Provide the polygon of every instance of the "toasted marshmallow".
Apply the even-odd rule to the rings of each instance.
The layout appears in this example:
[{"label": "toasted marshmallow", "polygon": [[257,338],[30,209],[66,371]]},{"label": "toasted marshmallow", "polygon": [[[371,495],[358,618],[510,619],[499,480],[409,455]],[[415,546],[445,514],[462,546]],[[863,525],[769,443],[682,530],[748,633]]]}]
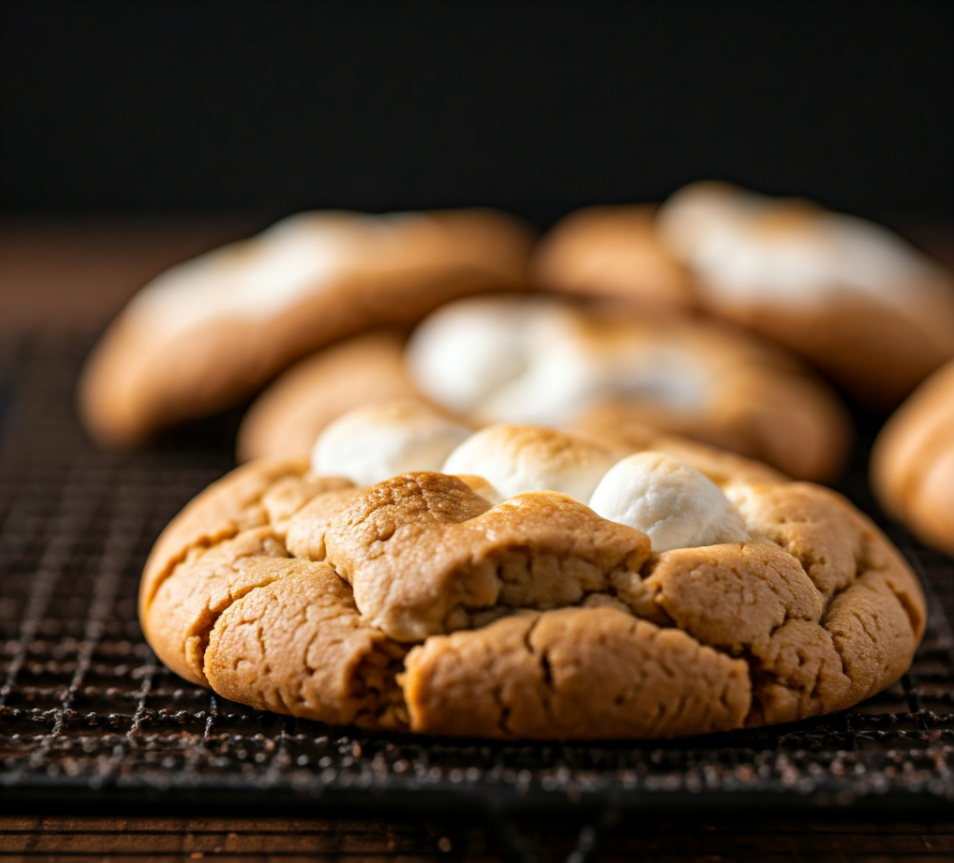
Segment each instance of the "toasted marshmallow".
[{"label": "toasted marshmallow", "polygon": [[714,483],[694,468],[671,456],[655,452],[641,452],[618,462],[602,479],[589,500],[589,506],[603,518],[639,529],[649,536],[654,551],[659,552],[675,549],[743,541],[749,538],[738,510]]},{"label": "toasted marshmallow", "polygon": [[462,475],[474,474],[482,477],[505,499],[525,492],[549,490],[561,493],[585,503],[616,459],[609,450],[579,437],[552,430],[526,426],[497,425],[486,428],[469,437],[449,455],[442,468],[443,473]]},{"label": "toasted marshmallow", "polygon": [[725,301],[804,304],[817,304],[840,294],[861,294],[883,303],[904,306],[910,303],[910,292],[932,274],[930,262],[892,232],[857,217],[830,212],[806,202],[771,198],[717,183],[695,183],[674,194],[660,210],[659,220],[662,236],[680,258],[703,277],[699,288]]},{"label": "toasted marshmallow", "polygon": [[372,485],[405,472],[440,470],[447,456],[470,434],[470,430],[450,421],[432,409],[415,402],[390,402],[368,405],[348,412],[327,426],[318,438],[312,452],[312,471],[319,475],[346,477],[358,486]]}]

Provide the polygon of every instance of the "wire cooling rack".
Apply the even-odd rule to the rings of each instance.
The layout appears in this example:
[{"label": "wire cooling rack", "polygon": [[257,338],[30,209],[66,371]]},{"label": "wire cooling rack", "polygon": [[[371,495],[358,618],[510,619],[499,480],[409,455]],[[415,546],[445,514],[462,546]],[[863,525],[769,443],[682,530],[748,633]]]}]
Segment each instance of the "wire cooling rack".
[{"label": "wire cooling rack", "polygon": [[[186,428],[148,452],[125,456],[99,453],[85,440],[74,419],[72,400],[75,375],[89,341],[37,336],[6,347],[0,378],[0,800],[63,799],[158,806],[294,806],[397,813],[427,804],[428,812],[489,813],[503,814],[534,809],[593,808],[595,827],[581,836],[581,861],[597,847],[598,825],[631,808],[671,810],[780,806],[787,811],[890,806],[894,813],[950,808],[954,795],[954,562],[919,546],[901,531],[891,535],[912,561],[928,590],[931,607],[927,634],[910,673],[886,692],[847,712],[802,723],[659,744],[527,744],[420,738],[343,729],[256,711],[184,682],[161,666],[143,640],[136,616],[135,598],[142,564],[159,531],[189,498],[230,468],[235,416]],[[864,450],[844,490],[861,506],[876,513],[864,483]]]}]

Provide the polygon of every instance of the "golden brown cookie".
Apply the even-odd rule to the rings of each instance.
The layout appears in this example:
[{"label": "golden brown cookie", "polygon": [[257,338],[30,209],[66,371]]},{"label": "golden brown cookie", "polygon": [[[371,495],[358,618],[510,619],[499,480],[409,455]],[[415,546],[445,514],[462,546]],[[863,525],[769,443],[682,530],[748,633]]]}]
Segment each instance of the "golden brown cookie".
[{"label": "golden brown cookie", "polygon": [[682,309],[693,308],[754,330],[794,350],[822,370],[851,395],[880,408],[897,402],[933,369],[954,356],[954,276],[885,228],[858,218],[831,212],[803,200],[766,198],[723,183],[700,182],[676,192],[651,218],[651,209],[641,206],[587,209],[570,215],[540,242],[532,267],[540,286],[566,291],[667,304]]},{"label": "golden brown cookie", "polygon": [[237,457],[242,462],[261,458],[293,455],[308,456],[318,433],[337,417],[355,407],[380,401],[421,398],[405,370],[403,361],[404,339],[397,331],[379,331],[351,338],[301,360],[287,370],[252,403],[240,426],[237,443]]},{"label": "golden brown cookie", "polygon": [[767,462],[798,478],[829,479],[841,468],[851,437],[850,419],[834,393],[785,352],[714,324],[622,313],[616,308],[587,310],[544,298],[484,297],[456,301],[434,312],[413,333],[404,364],[393,341],[385,348],[356,340],[336,354],[318,355],[276,380],[252,407],[240,433],[240,458],[303,455],[348,395],[347,407],[383,397],[424,399],[445,412],[475,423],[524,422],[581,430],[605,436],[640,439],[646,425],[732,450]]},{"label": "golden brown cookie", "polygon": [[367,485],[349,480],[368,476],[369,464],[347,438],[329,433],[320,458],[338,460],[343,478],[319,478],[301,462],[254,462],[226,477],[194,500],[160,537],[144,572],[139,611],[147,638],[161,659],[181,675],[238,702],[297,716],[376,729],[497,738],[573,739],[664,738],[796,720],[849,707],[894,682],[907,669],[923,632],[925,607],[919,584],[898,553],[865,517],[834,492],[810,484],[790,482],[757,465],[692,444],[678,456],[659,451],[616,453],[594,441],[547,429],[495,425],[465,438],[446,457],[436,441],[452,433],[442,417],[405,407],[383,418],[364,409],[366,440],[395,438],[395,459],[416,458],[418,471],[385,476],[394,462],[382,454]]},{"label": "golden brown cookie", "polygon": [[138,293],[105,334],[84,369],[78,403],[86,427],[97,441],[110,446],[136,445],[158,429],[188,418],[207,415],[249,396],[292,361],[339,338],[382,324],[411,324],[441,303],[470,293],[523,287],[530,242],[529,231],[514,218],[488,210],[459,211],[373,216],[341,212],[306,213],[286,219],[256,237],[218,249],[164,273]]},{"label": "golden brown cookie", "polygon": [[696,304],[690,272],[675,257],[658,236],[655,223],[656,207],[649,205],[590,206],[564,217],[538,244],[532,258],[532,278],[540,286],[554,291],[638,301],[651,306],[676,307],[685,310],[693,309]]},{"label": "golden brown cookie", "polygon": [[871,468],[872,485],[883,507],[903,522],[924,541],[954,556],[954,362],[950,362],[923,382],[892,416],[880,433],[872,453]]}]

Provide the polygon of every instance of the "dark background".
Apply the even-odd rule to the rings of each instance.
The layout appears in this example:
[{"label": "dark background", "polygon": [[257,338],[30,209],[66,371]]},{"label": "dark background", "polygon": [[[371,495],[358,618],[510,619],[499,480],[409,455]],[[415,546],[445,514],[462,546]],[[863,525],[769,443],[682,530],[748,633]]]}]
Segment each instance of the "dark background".
[{"label": "dark background", "polygon": [[372,210],[485,203],[511,209],[544,223],[585,202],[658,199],[689,179],[716,175],[774,193],[802,193],[838,207],[881,218],[951,218],[954,209],[954,2],[770,2],[546,3],[524,2],[74,2],[7,2],[0,13],[2,92],[0,199],[6,215],[224,212],[275,215],[306,207],[343,206]]}]

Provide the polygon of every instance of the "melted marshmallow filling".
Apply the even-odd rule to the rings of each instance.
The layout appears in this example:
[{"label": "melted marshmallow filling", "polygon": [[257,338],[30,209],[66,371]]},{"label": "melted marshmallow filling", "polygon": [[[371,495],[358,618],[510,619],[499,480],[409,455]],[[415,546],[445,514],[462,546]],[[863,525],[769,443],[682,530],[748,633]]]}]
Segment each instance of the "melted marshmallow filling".
[{"label": "melted marshmallow filling", "polygon": [[634,399],[689,414],[702,410],[712,388],[710,370],[688,353],[655,340],[638,339],[607,351],[579,341],[573,315],[552,302],[492,299],[460,300],[430,315],[416,330],[408,346],[408,369],[419,391],[446,409],[488,423],[502,422],[565,426],[600,401],[617,398]]},{"label": "melted marshmallow filling", "polygon": [[691,186],[675,194],[659,211],[662,235],[681,259],[704,276],[701,288],[728,301],[815,304],[835,294],[863,294],[882,303],[903,306],[910,304],[910,291],[931,274],[931,263],[896,235],[882,227],[853,216],[813,210],[752,193]]},{"label": "melted marshmallow filling", "polygon": [[231,244],[169,269],[143,288],[130,304],[130,312],[145,325],[173,332],[183,331],[220,318],[237,317],[255,320],[280,314],[305,297],[324,289],[350,270],[374,265],[374,255],[357,255],[360,242],[374,242],[378,248],[399,243],[401,227],[427,218],[419,214],[399,213],[376,216],[364,216],[353,213],[305,212],[286,218],[251,239]]}]

